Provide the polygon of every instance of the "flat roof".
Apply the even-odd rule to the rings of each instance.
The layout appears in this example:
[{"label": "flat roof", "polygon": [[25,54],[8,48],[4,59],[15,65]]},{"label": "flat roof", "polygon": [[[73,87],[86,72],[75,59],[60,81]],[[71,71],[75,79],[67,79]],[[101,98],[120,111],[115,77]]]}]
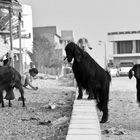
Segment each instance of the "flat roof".
[{"label": "flat roof", "polygon": [[125,31],[113,32],[109,32],[108,35],[113,35],[126,34],[140,34],[140,30],[136,31]]}]

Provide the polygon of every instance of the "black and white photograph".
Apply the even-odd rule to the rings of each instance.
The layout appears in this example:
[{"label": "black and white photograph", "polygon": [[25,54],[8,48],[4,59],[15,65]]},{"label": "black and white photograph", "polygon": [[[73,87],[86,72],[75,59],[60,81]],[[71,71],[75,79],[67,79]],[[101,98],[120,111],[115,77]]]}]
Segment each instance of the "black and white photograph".
[{"label": "black and white photograph", "polygon": [[46,0],[0,0],[0,140],[140,140],[140,5],[140,0]]}]

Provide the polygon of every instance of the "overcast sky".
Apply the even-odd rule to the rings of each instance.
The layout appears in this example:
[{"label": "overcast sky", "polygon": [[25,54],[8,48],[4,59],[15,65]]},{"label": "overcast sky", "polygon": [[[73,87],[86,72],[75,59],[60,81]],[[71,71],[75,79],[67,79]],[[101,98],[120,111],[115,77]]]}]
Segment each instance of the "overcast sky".
[{"label": "overcast sky", "polygon": [[119,31],[123,31],[140,30],[140,0],[20,0],[22,4],[27,4],[32,6],[33,18],[33,26],[46,26],[53,25],[57,26],[60,30],[73,30],[75,35],[76,40],[81,37],[86,37],[89,41],[91,45],[95,49],[97,53],[94,55],[102,55],[104,50],[101,46],[97,46],[98,44],[98,40],[102,40],[106,42],[107,42],[107,33],[110,32]]}]

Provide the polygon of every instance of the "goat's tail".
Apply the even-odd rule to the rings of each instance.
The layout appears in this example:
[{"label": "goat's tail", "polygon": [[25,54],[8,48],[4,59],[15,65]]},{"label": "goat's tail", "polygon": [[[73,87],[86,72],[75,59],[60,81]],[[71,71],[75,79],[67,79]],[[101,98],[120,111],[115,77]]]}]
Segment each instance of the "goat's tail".
[{"label": "goat's tail", "polygon": [[105,83],[104,88],[101,90],[104,90],[99,92],[101,93],[96,95],[98,96],[97,99],[97,107],[98,107],[100,111],[104,110],[104,107],[105,109],[108,105],[109,99],[109,91],[111,79],[111,75],[110,75],[109,71],[106,71],[106,82],[105,80],[106,84]]}]

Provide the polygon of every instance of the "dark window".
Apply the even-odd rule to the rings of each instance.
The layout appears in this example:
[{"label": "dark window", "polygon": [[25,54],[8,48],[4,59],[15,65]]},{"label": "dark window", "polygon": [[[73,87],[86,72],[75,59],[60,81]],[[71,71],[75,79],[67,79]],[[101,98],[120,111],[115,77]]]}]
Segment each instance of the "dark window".
[{"label": "dark window", "polygon": [[140,53],[140,40],[136,40],[136,53]]},{"label": "dark window", "polygon": [[120,65],[120,67],[133,67],[134,66],[133,62],[121,62]]},{"label": "dark window", "polygon": [[132,53],[132,41],[120,41],[118,42],[117,43],[117,53],[119,54],[128,53]]}]

